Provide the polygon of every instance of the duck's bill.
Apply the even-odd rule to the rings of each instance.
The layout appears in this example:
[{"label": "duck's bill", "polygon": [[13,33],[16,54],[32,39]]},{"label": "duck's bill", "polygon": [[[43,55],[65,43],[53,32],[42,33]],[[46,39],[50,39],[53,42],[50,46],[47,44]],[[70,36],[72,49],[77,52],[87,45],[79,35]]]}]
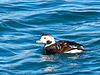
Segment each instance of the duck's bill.
[{"label": "duck's bill", "polygon": [[38,43],[42,43],[42,41],[40,40],[35,41]]}]

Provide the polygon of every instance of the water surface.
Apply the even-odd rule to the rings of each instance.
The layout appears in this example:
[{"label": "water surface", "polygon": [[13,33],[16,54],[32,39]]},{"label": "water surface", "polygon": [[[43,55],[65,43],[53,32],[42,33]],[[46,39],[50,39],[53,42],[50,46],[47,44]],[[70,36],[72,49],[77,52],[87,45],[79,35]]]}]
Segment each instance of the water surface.
[{"label": "water surface", "polygon": [[[100,0],[72,0],[45,0],[13,0],[15,1],[9,0],[1,0],[0,3],[0,75],[35,75],[42,74],[40,75],[49,74],[53,74],[60,75],[64,74],[69,75],[100,75]],[[56,41],[61,40],[66,40],[75,41],[83,45],[86,50],[88,50],[88,52],[86,52],[80,55],[66,54],[47,55],[43,55],[43,44],[39,44],[34,41],[38,40],[43,33],[49,33],[53,35]]]}]

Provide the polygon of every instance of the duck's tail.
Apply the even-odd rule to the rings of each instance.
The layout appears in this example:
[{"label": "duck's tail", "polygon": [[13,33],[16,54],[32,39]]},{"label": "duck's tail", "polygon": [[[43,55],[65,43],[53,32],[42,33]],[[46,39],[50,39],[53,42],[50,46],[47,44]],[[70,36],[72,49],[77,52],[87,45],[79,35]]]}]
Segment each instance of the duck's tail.
[{"label": "duck's tail", "polygon": [[89,50],[81,49],[84,51],[88,51]]}]

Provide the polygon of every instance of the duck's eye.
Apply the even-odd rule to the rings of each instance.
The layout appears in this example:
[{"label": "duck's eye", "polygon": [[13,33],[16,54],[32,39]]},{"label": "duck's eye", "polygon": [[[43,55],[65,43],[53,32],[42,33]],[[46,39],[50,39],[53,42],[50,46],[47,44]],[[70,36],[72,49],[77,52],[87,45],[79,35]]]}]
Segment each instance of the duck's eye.
[{"label": "duck's eye", "polygon": [[46,37],[43,38],[46,39]]}]

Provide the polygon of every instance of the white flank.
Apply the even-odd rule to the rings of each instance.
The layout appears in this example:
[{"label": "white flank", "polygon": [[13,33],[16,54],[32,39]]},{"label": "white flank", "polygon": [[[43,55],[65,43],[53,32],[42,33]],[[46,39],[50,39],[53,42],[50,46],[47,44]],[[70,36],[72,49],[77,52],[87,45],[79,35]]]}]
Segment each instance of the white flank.
[{"label": "white flank", "polygon": [[72,54],[77,53],[82,53],[83,51],[82,50],[74,49],[66,52],[63,53],[74,53]]}]

